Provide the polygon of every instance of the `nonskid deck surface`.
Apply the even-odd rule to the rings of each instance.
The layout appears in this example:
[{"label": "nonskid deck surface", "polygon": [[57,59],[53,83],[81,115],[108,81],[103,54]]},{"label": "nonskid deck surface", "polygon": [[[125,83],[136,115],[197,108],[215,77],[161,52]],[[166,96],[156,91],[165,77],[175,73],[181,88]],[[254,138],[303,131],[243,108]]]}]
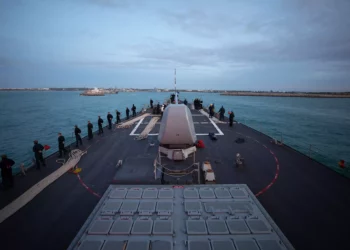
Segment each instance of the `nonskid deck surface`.
[{"label": "nonskid deck surface", "polygon": [[[348,210],[350,206],[350,181],[322,165],[289,148],[271,144],[269,137],[241,124],[235,124],[232,129],[226,124],[215,124],[224,135],[217,135],[218,141],[213,141],[207,136],[199,134],[198,138],[204,141],[206,148],[197,150],[196,161],[210,161],[216,175],[217,182],[227,184],[246,183],[255,195],[260,192],[258,199],[296,249],[333,249],[336,244],[338,250],[347,245],[348,230],[341,230],[348,227],[350,220]],[[99,196],[105,192],[109,185],[129,176],[126,181],[132,184],[152,184],[153,180],[137,179],[132,178],[132,170],[126,166],[143,167],[148,175],[153,168],[150,163],[157,153],[157,136],[150,136],[145,140],[137,141],[135,135],[130,135],[137,125],[130,128],[110,131],[106,128],[104,136],[94,136],[93,142],[83,141],[88,153],[81,158],[78,166],[83,169],[79,176],[67,173],[48,187],[18,212],[0,224],[0,235],[7,235],[1,238],[3,249],[66,249],[99,200]],[[27,177],[16,177],[16,189],[6,192],[1,192],[0,205],[4,206],[37,181],[60,166],[55,162],[57,155],[47,158],[48,168],[38,172],[29,173]],[[207,123],[208,119],[197,111],[192,111],[196,134],[217,131],[213,124]],[[245,168],[235,168],[233,164],[237,152],[245,158],[246,164]],[[142,132],[141,126],[146,126],[148,118],[142,121],[134,134]],[[245,138],[247,142],[240,144],[234,143],[237,137]],[[123,165],[118,171],[116,167],[119,160],[123,160]],[[156,142],[155,146],[149,146],[149,140]],[[153,133],[156,134],[159,129],[155,127]]]}]

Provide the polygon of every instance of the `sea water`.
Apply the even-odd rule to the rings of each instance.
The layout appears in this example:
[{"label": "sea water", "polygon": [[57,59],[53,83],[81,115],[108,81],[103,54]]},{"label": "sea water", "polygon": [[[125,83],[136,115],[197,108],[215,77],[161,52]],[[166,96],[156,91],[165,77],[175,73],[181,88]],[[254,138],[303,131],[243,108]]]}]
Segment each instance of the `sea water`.
[{"label": "sea water", "polygon": [[[79,92],[67,91],[17,91],[15,92],[0,92],[0,154],[6,154],[16,162],[15,171],[18,171],[19,164],[23,162],[28,166],[32,164],[33,154],[32,150],[33,140],[38,140],[42,144],[50,145],[51,149],[45,152],[46,156],[57,150],[57,133],[60,132],[65,136],[67,145],[75,140],[74,133],[74,125],[78,125],[82,131],[82,137],[87,134],[87,125],[88,119],[92,122],[96,131],[98,114],[105,120],[104,125],[107,125],[106,112],[111,112],[115,119],[115,110],[118,109],[122,113],[121,117],[125,117],[125,109],[135,104],[137,111],[149,105],[150,98],[154,99],[154,105],[169,98],[170,92],[122,92],[118,94],[111,94],[104,96],[80,96]],[[180,99],[186,98],[190,103],[195,98],[201,98],[206,106],[211,103],[215,104],[216,111],[223,105],[226,111],[234,111],[236,120],[279,140],[319,161],[332,168],[337,169],[337,163],[341,158],[350,163],[350,99],[303,98],[285,97],[259,97],[225,96],[215,93],[207,93],[187,92],[180,94]]]}]

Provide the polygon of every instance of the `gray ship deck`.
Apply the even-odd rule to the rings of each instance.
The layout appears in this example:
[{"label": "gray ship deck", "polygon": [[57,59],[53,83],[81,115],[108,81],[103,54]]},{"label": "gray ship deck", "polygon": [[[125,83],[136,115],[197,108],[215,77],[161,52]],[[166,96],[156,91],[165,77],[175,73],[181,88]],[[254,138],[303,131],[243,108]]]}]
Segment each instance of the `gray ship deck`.
[{"label": "gray ship deck", "polygon": [[[192,111],[196,133],[203,134],[221,131],[224,135],[217,135],[218,141],[212,141],[208,136],[202,135],[197,136],[204,141],[206,147],[197,151],[196,161],[210,161],[216,175],[217,183],[228,184],[247,184],[254,194],[259,194],[258,199],[274,221],[296,249],[347,249],[350,218],[350,181],[344,177],[288,147],[271,144],[269,137],[241,124],[235,124],[232,129],[226,124],[217,124],[217,129],[209,119],[196,111]],[[65,174],[44,190],[23,208],[0,224],[0,235],[1,249],[63,249],[67,248],[99,200],[110,184],[155,184],[152,179],[153,161],[157,153],[157,144],[151,148],[148,140],[158,141],[156,136],[160,125],[156,125],[148,139],[140,141],[134,139],[136,134],[140,133],[147,124],[139,124],[127,129],[105,130],[104,136],[95,135],[92,141],[82,140],[88,153],[81,158],[78,166],[83,169],[79,176],[69,173]],[[3,207],[17,197],[24,191],[60,166],[56,161],[57,153],[47,158],[48,167],[40,171],[30,171],[27,176],[15,176],[15,189],[0,193],[0,207]],[[242,168],[235,168],[233,163],[238,152],[245,158],[246,167]],[[247,142],[240,144],[234,143],[237,137],[244,137]],[[124,161],[123,166],[117,170],[116,165],[119,159]],[[146,123],[150,117],[141,122]]]}]

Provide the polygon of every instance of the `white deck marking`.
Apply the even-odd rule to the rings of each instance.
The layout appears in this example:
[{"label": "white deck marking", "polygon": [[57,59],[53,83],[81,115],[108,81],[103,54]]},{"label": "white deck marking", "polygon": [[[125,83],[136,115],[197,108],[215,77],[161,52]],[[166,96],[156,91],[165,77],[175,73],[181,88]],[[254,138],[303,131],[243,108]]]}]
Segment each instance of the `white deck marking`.
[{"label": "white deck marking", "polygon": [[[141,124],[148,124],[148,122],[142,123],[144,119],[145,118],[141,119],[135,127],[130,134],[130,136],[138,136],[141,134],[137,133],[137,134],[135,133],[138,128]],[[224,134],[214,122],[214,121],[209,118],[208,118],[210,122],[214,127],[217,131],[219,133],[215,133],[215,135],[224,135]],[[207,133],[198,133],[195,135],[200,136],[207,136],[209,132]],[[209,124],[209,122],[192,122],[195,124]],[[159,134],[157,133],[151,133],[147,135],[150,136],[156,136]],[[207,117],[204,115],[191,115],[194,116],[202,116]]]},{"label": "white deck marking", "polygon": [[[198,133],[195,135],[200,136],[208,136],[209,131],[208,133]],[[151,133],[153,134],[148,134],[148,136],[156,136],[159,134],[157,133]],[[139,134],[130,134],[130,136],[137,136],[141,134]],[[215,133],[215,135],[223,135],[225,134]]]},{"label": "white deck marking", "polygon": [[224,134],[219,128],[213,121],[214,120],[209,119],[212,124],[216,129],[218,131],[219,135],[224,135]]},{"label": "white deck marking", "polygon": [[130,134],[131,136],[134,135],[138,135],[140,134],[135,134],[135,133],[137,129],[140,125],[144,119],[145,118],[142,118],[135,127]]}]

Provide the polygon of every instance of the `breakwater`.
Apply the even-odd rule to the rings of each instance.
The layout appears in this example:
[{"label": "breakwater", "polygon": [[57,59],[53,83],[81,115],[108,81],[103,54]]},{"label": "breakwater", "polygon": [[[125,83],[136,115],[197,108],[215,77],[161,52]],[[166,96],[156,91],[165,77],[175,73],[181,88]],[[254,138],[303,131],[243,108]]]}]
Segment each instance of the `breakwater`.
[{"label": "breakwater", "polygon": [[350,98],[350,93],[305,93],[285,92],[225,92],[227,93],[222,93],[219,95],[228,96],[257,96],[276,97],[293,97],[314,98]]}]

